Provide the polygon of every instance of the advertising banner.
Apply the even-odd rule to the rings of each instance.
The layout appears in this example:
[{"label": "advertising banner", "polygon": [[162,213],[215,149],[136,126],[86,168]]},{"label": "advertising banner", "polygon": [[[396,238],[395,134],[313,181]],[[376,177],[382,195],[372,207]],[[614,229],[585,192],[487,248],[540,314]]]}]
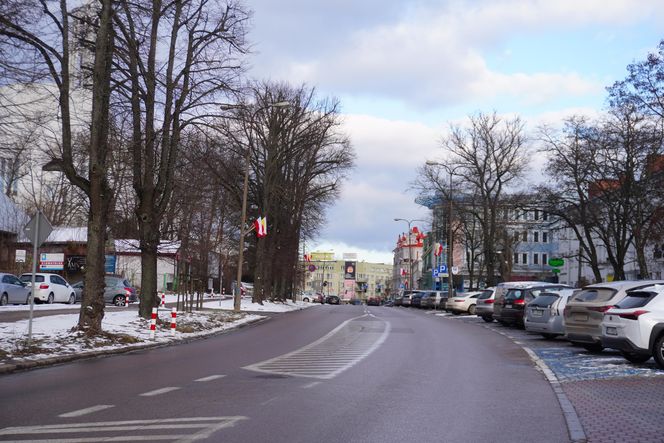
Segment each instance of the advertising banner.
[{"label": "advertising banner", "polygon": [[116,256],[114,255],[105,255],[105,273],[108,274],[115,274],[116,272]]},{"label": "advertising banner", "polygon": [[40,271],[62,271],[64,267],[64,253],[41,253],[40,256],[40,260],[39,267]]},{"label": "advertising banner", "polygon": [[344,280],[344,288],[343,299],[345,300],[349,300],[355,297],[355,280]]},{"label": "advertising banner", "polygon": [[77,256],[67,256],[65,263],[65,268],[68,273],[80,272],[84,271],[86,263],[86,256],[75,255]]},{"label": "advertising banner", "polygon": [[355,280],[356,278],[356,262],[354,261],[346,261],[344,265],[344,279],[347,280]]}]

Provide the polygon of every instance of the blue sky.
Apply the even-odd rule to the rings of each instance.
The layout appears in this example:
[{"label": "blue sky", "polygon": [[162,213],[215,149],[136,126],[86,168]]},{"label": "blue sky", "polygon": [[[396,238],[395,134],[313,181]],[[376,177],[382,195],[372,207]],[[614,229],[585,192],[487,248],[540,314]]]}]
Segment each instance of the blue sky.
[{"label": "blue sky", "polygon": [[[414,203],[415,194],[407,188],[426,159],[439,159],[446,156],[439,143],[450,123],[462,123],[469,114],[479,111],[522,116],[530,131],[543,123],[555,124],[571,114],[596,114],[602,111],[606,98],[605,87],[624,77],[628,63],[644,59],[664,36],[664,8],[655,0],[479,0],[433,1],[347,0],[325,1],[293,0],[247,0],[247,5],[255,12],[250,37],[254,45],[251,74],[255,77],[314,85],[321,96],[335,96],[341,100],[345,129],[358,155],[357,168],[343,190],[342,197],[327,215],[328,222],[316,244],[306,247],[333,251],[340,256],[344,252],[357,252],[360,260],[390,262],[397,235],[405,230],[405,223],[394,223],[393,218],[427,218],[428,211]],[[534,156],[533,171],[545,160]]]}]

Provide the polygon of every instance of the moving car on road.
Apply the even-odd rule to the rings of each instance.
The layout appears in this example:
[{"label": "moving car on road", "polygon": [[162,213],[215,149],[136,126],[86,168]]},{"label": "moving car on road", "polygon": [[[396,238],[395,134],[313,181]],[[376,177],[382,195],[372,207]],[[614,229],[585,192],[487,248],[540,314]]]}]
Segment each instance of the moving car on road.
[{"label": "moving car on road", "polygon": [[524,317],[524,324],[527,331],[539,333],[545,338],[552,339],[565,333],[563,313],[566,305],[569,299],[576,290],[570,289],[562,289],[543,292],[526,306]]},{"label": "moving car on road", "polygon": [[643,363],[653,357],[660,368],[664,369],[664,285],[658,285],[628,292],[626,296],[613,307],[605,312],[601,325],[602,333],[601,342],[603,346],[619,350],[626,359],[633,363]]},{"label": "moving car on road", "polygon": [[581,291],[576,292],[569,301],[564,311],[565,330],[566,338],[573,343],[582,346],[591,352],[600,352],[604,347],[601,342],[602,332],[601,324],[605,312],[618,303],[627,295],[627,291],[639,290],[657,284],[664,284],[664,280],[644,280],[640,281],[622,281],[599,283],[583,287]]},{"label": "moving car on road", "polygon": [[[66,280],[57,274],[43,273],[35,273],[35,287],[33,291],[35,302],[44,302],[50,304],[57,302],[74,304],[76,300],[74,289]],[[32,278],[32,273],[26,273],[21,275],[20,280],[30,287]]]},{"label": "moving car on road", "polygon": [[4,306],[8,304],[29,304],[30,288],[17,277],[12,274],[6,273],[0,273],[0,305]]}]

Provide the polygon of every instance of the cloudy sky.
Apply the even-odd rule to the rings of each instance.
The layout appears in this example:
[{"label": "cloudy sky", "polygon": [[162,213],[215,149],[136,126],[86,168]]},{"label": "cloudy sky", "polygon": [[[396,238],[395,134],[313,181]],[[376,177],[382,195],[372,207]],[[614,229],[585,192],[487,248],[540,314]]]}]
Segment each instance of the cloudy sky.
[{"label": "cloudy sky", "polygon": [[[255,52],[251,60],[253,77],[315,86],[321,96],[334,96],[341,100],[344,124],[357,154],[357,167],[343,189],[342,197],[327,215],[328,222],[316,244],[307,245],[307,249],[332,250],[339,256],[345,252],[356,252],[360,260],[390,262],[397,235],[406,230],[405,222],[394,222],[393,218],[426,219],[430,212],[414,203],[415,193],[408,188],[421,164],[446,156],[439,143],[450,123],[462,123],[468,115],[479,111],[522,116],[531,132],[543,122],[556,124],[569,114],[598,114],[605,104],[605,87],[625,77],[627,64],[644,59],[664,36],[664,10],[660,0],[415,0],[245,0],[254,13],[251,37]],[[534,171],[544,160],[534,157]]]}]

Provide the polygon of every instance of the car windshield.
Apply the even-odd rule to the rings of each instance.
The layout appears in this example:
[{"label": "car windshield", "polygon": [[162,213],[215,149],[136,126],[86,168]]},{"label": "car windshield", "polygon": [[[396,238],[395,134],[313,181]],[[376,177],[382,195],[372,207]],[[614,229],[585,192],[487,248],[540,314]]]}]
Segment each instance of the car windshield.
[{"label": "car windshield", "polygon": [[[20,279],[22,281],[27,283],[31,283],[32,275],[22,275]],[[44,282],[44,276],[40,275],[35,275],[35,282],[38,283]]]},{"label": "car windshield", "polygon": [[546,307],[550,306],[560,298],[557,294],[544,293],[533,300],[530,304],[532,306]]},{"label": "car windshield", "polygon": [[656,292],[638,291],[640,292],[629,292],[627,296],[614,306],[619,309],[629,309],[642,307],[647,305],[652,299],[658,295]]},{"label": "car windshield", "polygon": [[123,283],[124,286],[129,288],[132,287],[131,283],[126,280],[124,280]]},{"label": "car windshield", "polygon": [[493,291],[491,290],[486,290],[482,291],[478,298],[479,299],[488,299],[492,297]]},{"label": "car windshield", "polygon": [[607,302],[618,292],[614,289],[606,288],[587,288],[573,295],[570,301],[577,302],[587,302],[591,303],[598,302]]}]

